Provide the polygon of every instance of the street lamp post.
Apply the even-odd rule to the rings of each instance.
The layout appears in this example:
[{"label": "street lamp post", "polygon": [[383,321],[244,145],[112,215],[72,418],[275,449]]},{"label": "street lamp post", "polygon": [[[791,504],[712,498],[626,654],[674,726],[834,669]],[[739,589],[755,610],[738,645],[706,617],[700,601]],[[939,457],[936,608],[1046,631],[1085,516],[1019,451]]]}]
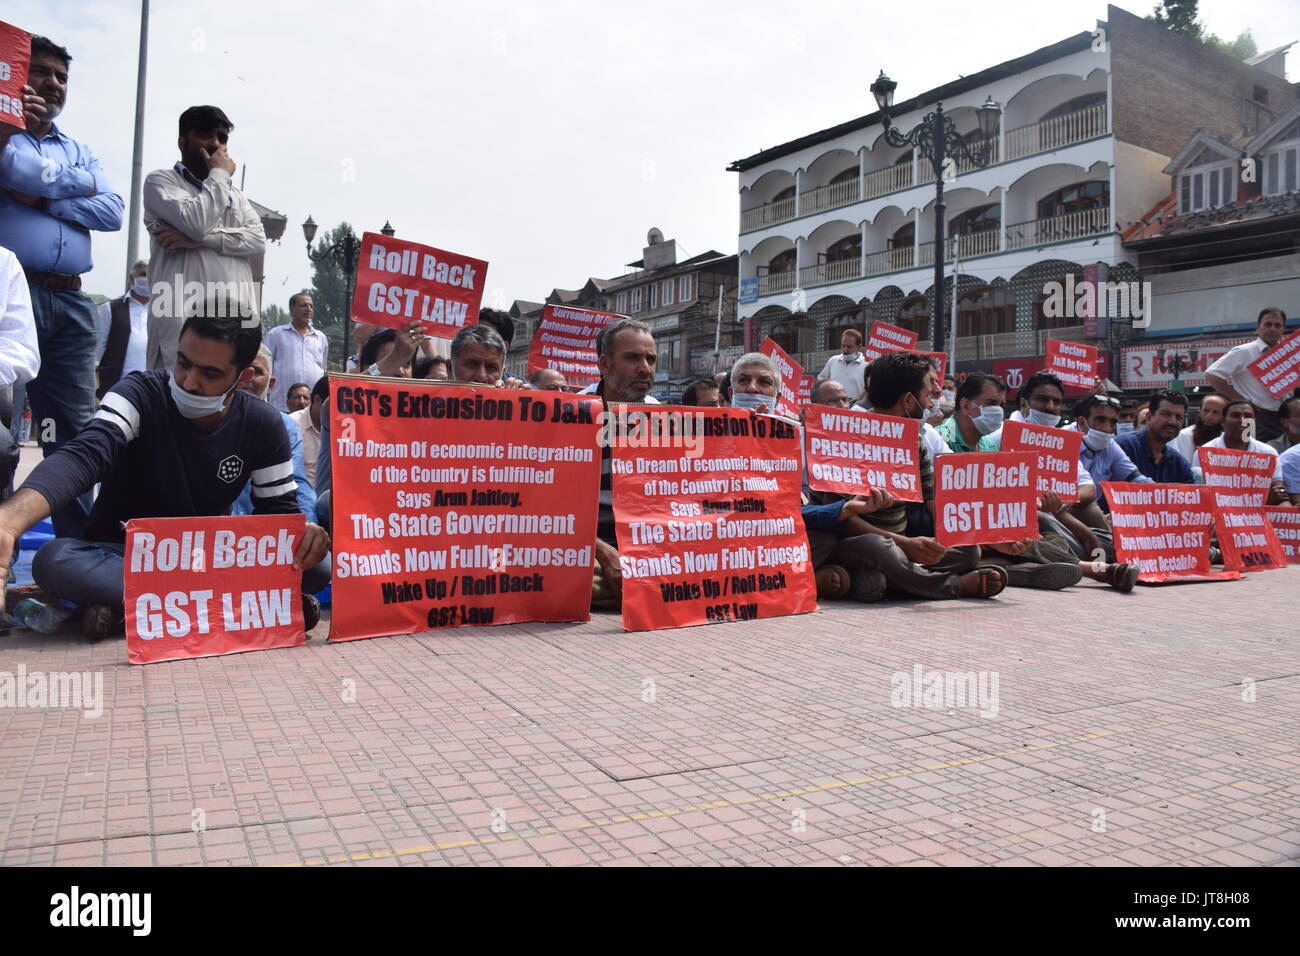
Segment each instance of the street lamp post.
[{"label": "street lamp post", "polygon": [[[982,143],[973,151],[958,133],[951,120],[944,115],[941,101],[936,103],[935,109],[915,128],[904,136],[892,125],[889,112],[892,107],[897,84],[882,72],[870,88],[881,113],[885,139],[893,147],[913,147],[921,156],[930,160],[934,169],[936,190],[935,211],[934,277],[935,303],[933,312],[934,332],[931,348],[934,352],[944,352],[944,253],[945,237],[944,170],[946,157],[963,158],[976,167],[987,166],[991,159],[992,138],[997,129],[1002,108],[990,96],[976,111]],[[956,291],[956,277],[954,277],[954,295]]]},{"label": "street lamp post", "polygon": [[[318,226],[310,215],[302,225],[303,234],[306,240],[308,257],[313,262],[320,262],[332,257],[344,272],[346,287],[343,349],[345,356],[352,340],[352,320],[351,316],[357,260],[361,241],[350,231],[340,240],[323,249],[313,250],[312,245]],[[388,220],[380,231],[385,237],[395,236],[395,231]]]}]

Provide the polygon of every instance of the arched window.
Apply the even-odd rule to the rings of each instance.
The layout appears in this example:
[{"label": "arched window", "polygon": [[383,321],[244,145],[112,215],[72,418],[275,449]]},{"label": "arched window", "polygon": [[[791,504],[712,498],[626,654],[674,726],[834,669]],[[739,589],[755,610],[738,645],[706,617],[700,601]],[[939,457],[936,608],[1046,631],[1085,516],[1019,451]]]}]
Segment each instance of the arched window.
[{"label": "arched window", "polygon": [[1041,116],[1039,121],[1043,122],[1076,112],[1095,105],[1103,104],[1107,101],[1105,91],[1101,91],[1074,98],[1054,108]]},{"label": "arched window", "polygon": [[832,185],[854,180],[858,177],[860,171],[858,165],[848,168],[831,178],[828,184]]},{"label": "arched window", "polygon": [[[1045,315],[1044,306],[1047,296],[1041,295],[1035,299],[1033,307],[1034,326],[1035,330],[1048,330],[1083,325],[1084,319],[1068,315],[1049,316]],[[1082,282],[1082,275],[1076,276],[1076,282]],[[1061,313],[1074,310],[1060,309]]]},{"label": "arched window", "polygon": [[911,148],[897,158],[892,165],[896,166],[907,165],[911,165],[913,161],[914,152]]},{"label": "arched window", "polygon": [[999,202],[967,210],[950,220],[949,227],[949,235],[959,234],[965,236],[988,230],[996,230],[1000,225],[1001,208]]},{"label": "arched window", "polygon": [[838,240],[829,246],[824,254],[825,261],[832,262],[836,261],[858,259],[861,254],[861,236],[858,232]]},{"label": "arched window", "polygon": [[957,335],[961,337],[1013,332],[1015,327],[1015,310],[1011,295],[1006,289],[987,286],[961,295],[958,300]]},{"label": "arched window", "polygon": [[921,338],[929,338],[929,314],[924,296],[915,296],[904,301],[900,307],[897,324],[901,327],[914,332]]},{"label": "arched window", "polygon": [[774,195],[770,202],[774,203],[793,198],[795,194],[795,186],[791,185]]},{"label": "arched window", "polygon": [[1109,208],[1109,184],[1104,181],[1090,181],[1078,183],[1059,189],[1038,201],[1037,208],[1037,218],[1041,219],[1101,208]]},{"label": "arched window", "polygon": [[791,355],[796,355],[799,351],[799,330],[797,325],[798,317],[791,317],[780,321],[778,325],[768,333],[775,343]]},{"label": "arched window", "polygon": [[833,316],[826,328],[823,349],[839,352],[841,338],[844,331],[850,329],[854,329],[863,335],[865,342],[867,320],[866,315],[866,308],[862,306],[855,306],[846,308]]},{"label": "arched window", "polygon": [[888,241],[888,245],[890,249],[894,249],[905,248],[910,249],[915,245],[916,231],[915,222],[909,222],[895,231]]},{"label": "arched window", "polygon": [[780,253],[771,259],[768,264],[768,272],[771,274],[783,273],[793,271],[796,264],[796,249],[789,249]]}]

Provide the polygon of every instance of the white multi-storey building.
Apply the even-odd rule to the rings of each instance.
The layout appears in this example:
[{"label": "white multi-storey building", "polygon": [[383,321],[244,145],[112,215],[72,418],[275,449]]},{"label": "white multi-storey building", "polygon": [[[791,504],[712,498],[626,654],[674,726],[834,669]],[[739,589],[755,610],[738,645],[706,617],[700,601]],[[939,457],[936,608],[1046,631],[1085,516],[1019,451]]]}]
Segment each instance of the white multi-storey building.
[{"label": "white multi-storey building", "polygon": [[[1135,256],[1124,248],[1119,233],[1170,192],[1169,159],[1207,117],[1229,117],[1247,131],[1263,127],[1296,97],[1284,78],[1225,56],[1112,6],[1094,29],[895,104],[890,117],[902,133],[919,125],[939,100],[959,133],[973,142],[979,137],[975,110],[990,96],[1003,108],[986,167],[957,163],[955,179],[945,182],[947,262],[959,255],[957,342],[960,369],[992,368],[994,359],[1042,355],[1047,337],[1091,341],[1106,350],[1123,343],[1125,332],[1107,342],[1087,339],[1080,318],[1044,316],[1045,284],[1100,263],[1114,280],[1135,281]],[[932,335],[935,183],[930,159],[887,143],[879,112],[738,160],[729,167],[739,174],[741,316],[752,344],[768,334],[814,370],[838,347],[841,330],[883,320],[917,331],[925,349]],[[951,270],[946,300],[951,310]]]}]

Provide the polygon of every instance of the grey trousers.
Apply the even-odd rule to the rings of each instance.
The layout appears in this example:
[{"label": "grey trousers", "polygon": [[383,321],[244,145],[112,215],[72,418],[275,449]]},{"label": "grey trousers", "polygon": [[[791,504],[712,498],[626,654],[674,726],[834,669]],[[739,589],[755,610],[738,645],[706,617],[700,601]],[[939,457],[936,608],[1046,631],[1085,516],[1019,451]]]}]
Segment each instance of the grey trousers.
[{"label": "grey trousers", "polygon": [[933,599],[947,599],[961,597],[960,575],[977,568],[981,553],[979,546],[949,548],[943,558],[933,565],[923,566],[910,561],[894,541],[880,534],[870,533],[842,538],[832,532],[809,530],[808,535],[814,568],[826,563],[840,564],[851,574],[865,569],[882,572],[891,591],[917,597]]}]

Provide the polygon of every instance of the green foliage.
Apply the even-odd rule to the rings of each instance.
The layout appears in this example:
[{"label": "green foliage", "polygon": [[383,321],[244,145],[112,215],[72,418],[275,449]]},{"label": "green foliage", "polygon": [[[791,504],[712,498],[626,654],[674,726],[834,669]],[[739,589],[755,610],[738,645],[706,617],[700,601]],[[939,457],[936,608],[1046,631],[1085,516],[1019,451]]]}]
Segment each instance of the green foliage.
[{"label": "green foliage", "polygon": [[268,304],[262,310],[262,328],[266,331],[289,322],[290,317],[287,311],[275,304]]},{"label": "green foliage", "polygon": [[1179,33],[1242,61],[1257,54],[1258,50],[1250,29],[1245,30],[1232,42],[1225,41],[1210,31],[1198,17],[1198,0],[1163,0],[1146,19]]},{"label": "green foliage", "polygon": [[[315,310],[313,324],[324,332],[330,341],[330,363],[332,368],[342,370],[346,356],[351,352],[351,342],[344,343],[345,331],[344,327],[350,304],[347,300],[347,279],[342,263],[342,256],[329,255],[327,250],[336,245],[341,248],[345,237],[356,235],[349,224],[345,222],[319,236],[314,252],[324,257],[313,263],[312,293]],[[359,247],[359,236],[356,240]]]}]

